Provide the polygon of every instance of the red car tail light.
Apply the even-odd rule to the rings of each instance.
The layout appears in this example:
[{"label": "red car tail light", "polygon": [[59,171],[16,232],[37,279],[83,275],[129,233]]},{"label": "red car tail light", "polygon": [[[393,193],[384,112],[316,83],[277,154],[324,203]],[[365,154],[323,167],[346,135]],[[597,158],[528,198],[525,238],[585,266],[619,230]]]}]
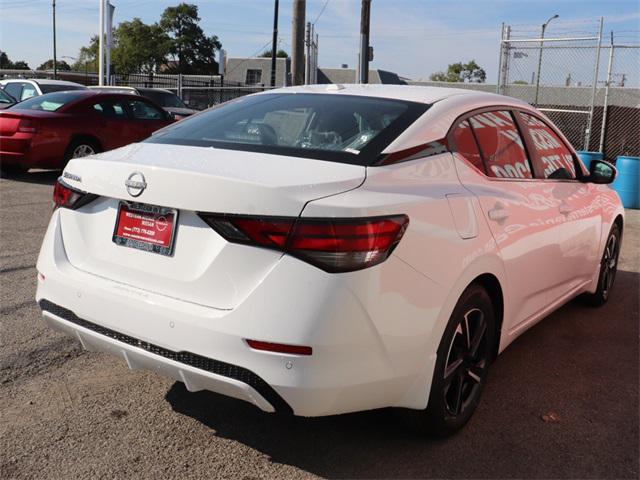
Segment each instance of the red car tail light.
[{"label": "red car tail light", "polygon": [[54,209],[59,207],[71,209],[76,209],[88,203],[98,197],[95,195],[86,193],[75,189],[65,184],[62,180],[58,179],[54,187],[53,197]]},{"label": "red car tail light", "polygon": [[32,119],[22,118],[19,123],[17,129],[18,132],[25,133],[36,133],[37,131],[37,125],[36,121]]},{"label": "red car tail light", "polygon": [[230,242],[254,245],[278,250],[301,259],[331,273],[346,272],[363,269],[380,263],[387,259],[401,239],[409,223],[409,218],[405,215],[364,218],[329,218],[325,219],[311,218],[251,217],[227,215],[200,214],[201,218],[221,235]]}]

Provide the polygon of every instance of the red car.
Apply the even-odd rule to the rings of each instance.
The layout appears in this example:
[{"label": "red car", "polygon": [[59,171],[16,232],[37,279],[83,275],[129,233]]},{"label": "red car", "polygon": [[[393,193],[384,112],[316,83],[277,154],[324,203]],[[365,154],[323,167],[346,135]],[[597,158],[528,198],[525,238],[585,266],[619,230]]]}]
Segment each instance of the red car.
[{"label": "red car", "polygon": [[156,130],[173,122],[172,118],[160,107],[146,98],[125,94],[103,93],[90,90],[76,90],[46,94],[28,99],[0,112],[0,167],[3,172],[19,172],[34,168],[63,168],[68,160],[112,149],[143,140]]}]

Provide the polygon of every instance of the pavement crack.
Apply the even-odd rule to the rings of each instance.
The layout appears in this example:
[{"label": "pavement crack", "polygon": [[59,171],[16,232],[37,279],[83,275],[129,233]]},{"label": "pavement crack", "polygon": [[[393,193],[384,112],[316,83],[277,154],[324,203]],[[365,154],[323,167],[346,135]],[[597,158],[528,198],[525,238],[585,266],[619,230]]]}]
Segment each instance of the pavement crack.
[{"label": "pavement crack", "polygon": [[29,265],[19,266],[0,269],[0,273],[9,273],[17,271],[27,270],[30,269],[35,268],[35,264],[31,264]]}]

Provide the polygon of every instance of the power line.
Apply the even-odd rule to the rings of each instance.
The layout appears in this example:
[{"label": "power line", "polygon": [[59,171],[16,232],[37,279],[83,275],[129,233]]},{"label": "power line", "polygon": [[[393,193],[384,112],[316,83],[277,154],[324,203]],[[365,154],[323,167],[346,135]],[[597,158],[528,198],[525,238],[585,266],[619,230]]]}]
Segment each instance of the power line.
[{"label": "power line", "polygon": [[319,13],[315,19],[312,23],[314,26],[318,21],[320,17],[321,17],[325,10],[330,0],[326,0],[322,8]]}]

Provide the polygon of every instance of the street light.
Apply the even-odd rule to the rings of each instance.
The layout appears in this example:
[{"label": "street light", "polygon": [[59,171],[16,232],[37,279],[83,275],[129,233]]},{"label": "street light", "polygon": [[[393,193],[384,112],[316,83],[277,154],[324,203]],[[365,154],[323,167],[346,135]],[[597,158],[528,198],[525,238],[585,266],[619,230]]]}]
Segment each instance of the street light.
[{"label": "street light", "polygon": [[542,26],[539,57],[537,73],[536,78],[536,82],[535,99],[534,104],[537,108],[538,104],[539,93],[540,75],[542,61],[543,41],[546,29],[549,23],[554,19],[560,16],[557,14],[548,19]]}]

